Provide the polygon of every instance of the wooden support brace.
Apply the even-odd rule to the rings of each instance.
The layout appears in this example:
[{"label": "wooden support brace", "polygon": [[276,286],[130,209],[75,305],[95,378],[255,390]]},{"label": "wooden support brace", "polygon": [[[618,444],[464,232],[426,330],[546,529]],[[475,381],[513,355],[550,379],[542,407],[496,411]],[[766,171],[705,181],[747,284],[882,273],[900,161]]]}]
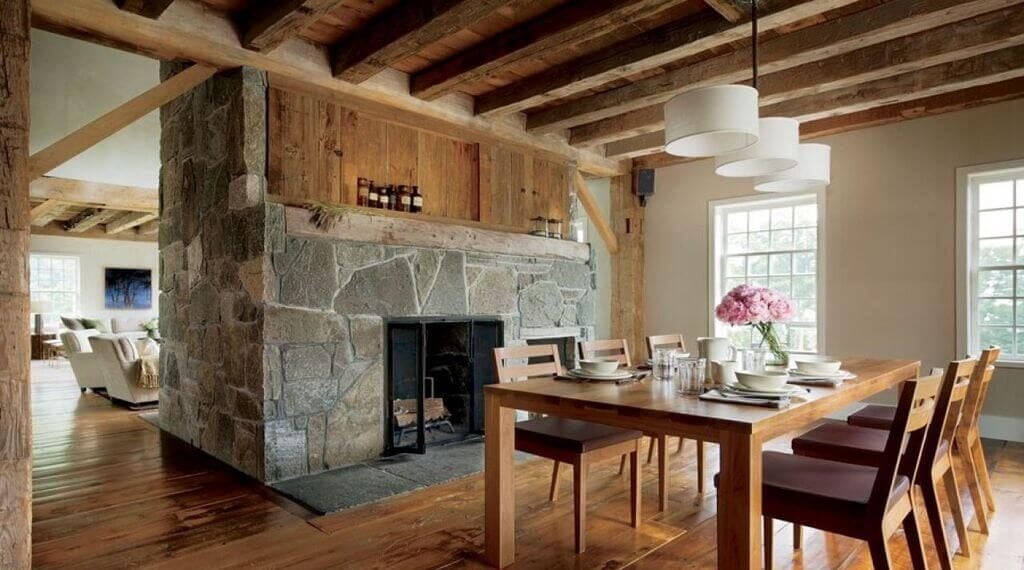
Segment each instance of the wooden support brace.
[{"label": "wooden support brace", "polygon": [[578,196],[589,218],[597,229],[610,254],[614,255],[618,253],[619,249],[618,241],[612,229],[600,209],[593,194],[590,191],[582,175],[578,171],[575,175],[575,182]]}]

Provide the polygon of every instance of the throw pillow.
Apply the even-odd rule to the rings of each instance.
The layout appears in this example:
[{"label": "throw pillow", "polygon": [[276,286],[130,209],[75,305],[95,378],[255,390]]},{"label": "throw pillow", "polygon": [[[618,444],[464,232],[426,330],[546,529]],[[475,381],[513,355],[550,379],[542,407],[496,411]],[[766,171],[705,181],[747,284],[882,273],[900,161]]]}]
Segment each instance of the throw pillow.
[{"label": "throw pillow", "polygon": [[102,333],[108,333],[107,329],[102,320],[98,319],[82,318],[81,321],[85,328],[89,329],[93,329],[97,330]]},{"label": "throw pillow", "polygon": [[65,328],[72,331],[79,330],[83,330],[86,328],[83,324],[81,319],[73,317],[61,316],[60,318]]}]

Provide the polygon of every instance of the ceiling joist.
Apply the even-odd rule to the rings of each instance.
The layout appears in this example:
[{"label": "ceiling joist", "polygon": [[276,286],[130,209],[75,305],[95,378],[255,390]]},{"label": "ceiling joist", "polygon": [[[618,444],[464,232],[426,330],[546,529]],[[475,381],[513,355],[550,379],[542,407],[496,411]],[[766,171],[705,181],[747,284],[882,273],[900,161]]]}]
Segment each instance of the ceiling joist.
[{"label": "ceiling joist", "polygon": [[44,226],[48,224],[67,210],[70,204],[54,199],[49,199],[32,208],[30,215],[30,223],[34,226]]},{"label": "ceiling joist", "polygon": [[278,1],[256,3],[251,13],[244,14],[242,25],[245,31],[242,37],[242,43],[247,48],[263,52],[272,50],[286,40],[294,37],[341,4],[342,0],[276,0]]},{"label": "ceiling joist", "polygon": [[118,210],[104,209],[89,209],[84,211],[64,224],[65,231],[72,233],[82,233],[99,225],[107,223],[124,213]]},{"label": "ceiling joist", "polygon": [[117,0],[117,5],[123,10],[145,17],[154,19],[159,18],[162,13],[167,9],[174,0]]},{"label": "ceiling joist", "polygon": [[732,23],[740,22],[749,14],[752,2],[743,0],[704,0],[705,3],[726,20]]},{"label": "ceiling joist", "polygon": [[126,212],[107,223],[105,227],[105,233],[109,235],[117,234],[136,227],[140,225],[155,219],[158,215],[154,214],[141,212]]}]

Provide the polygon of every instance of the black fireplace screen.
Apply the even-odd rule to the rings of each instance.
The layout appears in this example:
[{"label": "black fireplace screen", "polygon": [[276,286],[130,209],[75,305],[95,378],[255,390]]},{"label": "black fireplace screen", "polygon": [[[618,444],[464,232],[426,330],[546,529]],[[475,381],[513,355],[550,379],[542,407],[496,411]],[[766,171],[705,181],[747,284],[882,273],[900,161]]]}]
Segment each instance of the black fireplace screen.
[{"label": "black fireplace screen", "polygon": [[503,332],[502,322],[497,320],[396,319],[388,322],[387,395],[385,421],[385,453],[414,452],[423,454],[428,446],[460,440],[483,431],[483,386],[496,381],[492,353],[493,348],[502,346]]}]

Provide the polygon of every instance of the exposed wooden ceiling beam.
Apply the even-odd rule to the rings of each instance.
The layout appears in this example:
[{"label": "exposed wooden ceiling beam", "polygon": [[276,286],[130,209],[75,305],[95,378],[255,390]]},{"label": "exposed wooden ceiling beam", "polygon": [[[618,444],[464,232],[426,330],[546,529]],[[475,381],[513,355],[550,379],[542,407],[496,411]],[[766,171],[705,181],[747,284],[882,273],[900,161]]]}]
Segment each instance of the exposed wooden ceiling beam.
[{"label": "exposed wooden ceiling beam", "polygon": [[105,224],[117,217],[124,214],[123,211],[108,209],[88,209],[64,224],[64,228],[67,232],[74,233],[81,233],[102,224]]},{"label": "exposed wooden ceiling beam", "polygon": [[51,222],[58,216],[65,212],[70,205],[59,200],[53,199],[48,199],[31,209],[30,218],[31,225],[39,226],[43,226]]},{"label": "exposed wooden ceiling beam", "polygon": [[157,236],[140,234],[136,231],[127,231],[115,234],[107,234],[101,227],[95,227],[85,231],[77,233],[71,233],[64,229],[59,222],[54,222],[42,227],[33,226],[30,234],[73,238],[101,239],[110,240],[140,242],[157,242]]},{"label": "exposed wooden ceiling beam", "polygon": [[159,205],[158,191],[154,189],[52,177],[42,177],[30,182],[30,198],[37,200],[57,200],[78,206],[149,212],[157,212]]},{"label": "exposed wooden ceiling beam", "polygon": [[123,10],[145,17],[155,19],[160,17],[163,12],[167,9],[174,0],[116,0],[119,7]]},{"label": "exposed wooden ceiling beam", "polygon": [[749,14],[751,5],[750,1],[740,0],[704,0],[705,3],[726,20],[733,23],[741,21]]},{"label": "exposed wooden ceiling beam", "polygon": [[[750,30],[749,25],[735,25],[716,17],[709,17],[693,22],[673,22],[540,72],[477,97],[475,102],[476,112],[487,116],[521,111],[548,101],[565,97],[640,72],[653,69],[703,52],[749,38]],[[776,29],[852,3],[858,0],[762,0],[759,27],[763,30]]]},{"label": "exposed wooden ceiling beam", "polygon": [[[760,49],[761,72],[767,74],[816,61],[1015,4],[1013,0],[894,0],[887,3],[818,25],[795,31],[762,43]],[[750,78],[749,52],[740,50],[659,75],[543,110],[528,116],[527,129],[536,132],[552,132],[664,102],[679,92],[709,85],[742,81]]]},{"label": "exposed wooden ceiling beam", "polygon": [[106,138],[206,80],[217,71],[215,67],[197,64],[187,69],[130,100],[32,155],[29,159],[29,180],[33,180],[43,175]]},{"label": "exposed wooden ceiling beam", "polygon": [[120,214],[120,216],[108,222],[105,227],[105,231],[108,235],[115,234],[128,230],[155,219],[158,215],[154,214],[141,212],[128,212]]},{"label": "exposed wooden ceiling beam", "polygon": [[649,16],[672,5],[674,0],[635,0],[628,2],[617,0],[588,0],[584,2],[569,2],[553,9],[524,24],[501,33],[463,51],[446,60],[413,75],[411,83],[412,95],[430,100],[452,92],[465,83],[480,80],[506,65],[527,58],[535,57],[545,52],[587,38],[607,33],[629,22]]},{"label": "exposed wooden ceiling beam", "polygon": [[156,235],[159,231],[159,220],[154,219],[138,226],[136,230],[138,234],[148,236],[152,235]]},{"label": "exposed wooden ceiling beam", "polygon": [[[921,99],[892,104],[845,115],[827,118],[801,124],[801,139],[806,140],[872,127],[969,109],[1015,99],[1024,98],[1024,77],[996,83],[980,86]],[[657,152],[633,160],[633,168],[659,168],[692,161],[693,159],[673,156],[663,152]]]},{"label": "exposed wooden ceiling beam", "polygon": [[[770,105],[845,88],[856,89],[870,82],[933,66],[962,60],[1008,47],[1024,44],[1024,11],[1017,7],[1011,7],[838,56],[809,65],[793,68],[763,77],[760,88],[760,103],[766,116],[785,112]],[[586,137],[571,137],[570,142],[591,144],[606,142],[606,157],[635,157],[650,153],[663,145],[664,139],[662,105],[657,105],[579,127]]]},{"label": "exposed wooden ceiling beam", "polygon": [[350,82],[362,82],[391,65],[419,52],[424,47],[468,27],[484,16],[507,3],[510,0],[433,0],[425,2],[401,2],[353,33],[334,49],[333,69],[335,76]]},{"label": "exposed wooden ceiling beam", "polygon": [[601,177],[622,174],[629,167],[594,153],[574,148],[563,141],[527,134],[519,125],[473,116],[464,110],[441,102],[430,104],[407,94],[367,83],[356,85],[333,77],[327,50],[300,40],[288,40],[273,52],[263,53],[243,49],[233,22],[193,0],[177,0],[159,20],[148,20],[120,11],[107,0],[32,0],[33,25],[61,33],[73,29],[77,37],[125,46],[156,55],[163,59],[188,59],[223,68],[246,65],[266,71],[279,82],[288,82],[310,92],[327,93],[354,110],[413,124],[439,124],[469,139],[500,143],[527,150],[539,155],[575,161],[586,174]]},{"label": "exposed wooden ceiling beam", "polygon": [[243,28],[242,43],[247,48],[259,51],[269,51],[279,46],[283,41],[297,36],[320,18],[342,4],[342,0],[278,0],[258,2],[254,5],[250,12],[243,16],[241,24]]}]

